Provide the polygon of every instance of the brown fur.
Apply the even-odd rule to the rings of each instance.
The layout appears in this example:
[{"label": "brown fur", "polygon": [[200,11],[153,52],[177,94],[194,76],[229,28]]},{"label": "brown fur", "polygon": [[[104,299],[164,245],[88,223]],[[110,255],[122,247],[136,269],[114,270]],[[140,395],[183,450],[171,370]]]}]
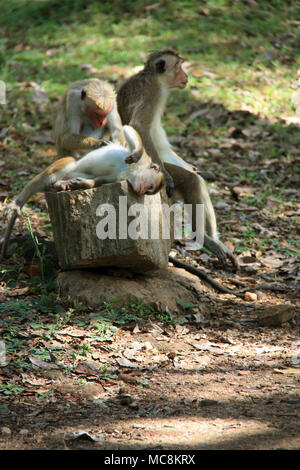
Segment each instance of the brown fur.
[{"label": "brown fur", "polygon": [[[58,110],[54,128],[54,135],[58,156],[66,156],[71,155],[78,159],[86,153],[99,147],[103,144],[107,134],[110,139],[115,143],[125,146],[125,140],[122,129],[122,122],[117,110],[116,97],[115,93],[111,85],[107,82],[94,78],[75,82],[69,86],[64,95]],[[96,136],[92,136],[85,133],[85,127],[89,122],[88,112],[93,109],[98,109],[104,111],[109,111],[107,115],[107,123],[98,129]],[[94,127],[90,123],[90,128]]]},{"label": "brown fur", "polygon": [[165,154],[172,153],[172,149],[165,136],[160,120],[165,108],[168,89],[173,88],[184,88],[187,80],[187,76],[181,67],[183,60],[175,51],[168,49],[152,52],[146,60],[143,70],[129,78],[122,86],[117,95],[118,108],[123,124],[129,124],[139,132],[146,150],[155,163],[159,164],[164,170],[167,194],[171,197],[173,189],[186,204],[191,204],[195,214],[197,204],[203,204],[205,209],[205,219],[203,223],[205,230],[204,245],[211,251],[225,264],[227,256],[237,270],[238,264],[233,254],[218,239],[217,227],[215,214],[205,182],[199,174],[186,164],[173,152],[178,163],[170,164],[163,160]]},{"label": "brown fur", "polygon": [[71,163],[76,160],[72,157],[64,157],[54,162],[41,173],[42,175],[46,174],[50,175],[55,173],[61,170],[66,167],[69,163]]}]

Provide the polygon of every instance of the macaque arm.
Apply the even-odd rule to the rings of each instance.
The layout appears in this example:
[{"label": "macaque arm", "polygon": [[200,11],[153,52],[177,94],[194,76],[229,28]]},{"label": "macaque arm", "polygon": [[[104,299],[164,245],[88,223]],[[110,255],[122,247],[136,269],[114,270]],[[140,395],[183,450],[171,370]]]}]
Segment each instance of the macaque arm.
[{"label": "macaque arm", "polygon": [[157,151],[151,136],[151,124],[153,120],[153,114],[151,111],[150,107],[147,103],[147,101],[144,101],[143,106],[139,106],[137,110],[135,110],[130,121],[130,125],[138,132],[146,151],[151,158],[153,162],[159,164],[157,165],[163,166],[159,153]]},{"label": "macaque arm", "polygon": [[85,150],[90,151],[99,148],[102,144],[106,144],[107,142],[106,140],[94,138],[95,137],[88,137],[82,136],[78,134],[68,134],[63,136],[61,146],[67,151],[71,152],[79,150]]},{"label": "macaque arm", "polygon": [[126,146],[126,141],[124,136],[122,124],[120,116],[117,109],[117,105],[116,102],[115,102],[111,111],[108,115],[107,118],[107,125],[109,130],[110,138],[112,142],[123,146]]},{"label": "macaque arm", "polygon": [[92,137],[87,137],[80,134],[81,130],[82,119],[80,105],[80,90],[71,90],[68,94],[66,101],[66,122],[67,124],[65,129],[63,129],[63,134],[61,138],[61,142],[60,146],[66,151],[70,151],[70,152],[82,150],[92,150],[100,147],[105,141]]},{"label": "macaque arm", "polygon": [[133,121],[132,120],[130,124],[136,129],[140,136],[144,146],[147,153],[151,158],[153,162],[159,165],[164,175],[166,183],[166,190],[169,197],[171,196],[174,186],[173,179],[165,168],[158,152],[157,151],[152,139],[150,132],[150,124],[151,120],[149,121],[149,125],[145,124],[145,118],[143,124],[144,125],[140,125],[137,117],[135,117]]},{"label": "macaque arm", "polygon": [[[130,153],[125,159],[125,163],[130,164],[135,163],[139,161],[143,155],[146,155],[144,151],[143,143],[140,136],[136,130],[132,127],[124,124],[123,129],[125,137],[126,146]],[[147,161],[150,165],[151,161],[151,158],[147,156],[148,157]]]}]

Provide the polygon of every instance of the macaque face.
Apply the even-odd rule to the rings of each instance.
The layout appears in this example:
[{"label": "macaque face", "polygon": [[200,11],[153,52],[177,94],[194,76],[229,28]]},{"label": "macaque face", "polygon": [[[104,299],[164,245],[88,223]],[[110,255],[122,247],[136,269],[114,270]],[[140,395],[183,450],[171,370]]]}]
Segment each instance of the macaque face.
[{"label": "macaque face", "polygon": [[107,117],[110,112],[111,112],[112,108],[112,107],[106,110],[101,110],[103,109],[97,107],[93,107],[92,109],[87,110],[86,114],[87,116],[94,128],[100,128],[105,126],[107,122]]},{"label": "macaque face", "polygon": [[183,60],[179,58],[171,56],[166,56],[165,72],[165,76],[166,82],[169,88],[175,88],[184,89],[188,81],[188,76],[183,67]]},{"label": "macaque face", "polygon": [[162,173],[157,165],[154,167],[149,168],[141,171],[136,175],[134,181],[132,185],[134,191],[138,194],[147,194],[149,195],[154,194],[160,190],[163,184],[164,179]]}]

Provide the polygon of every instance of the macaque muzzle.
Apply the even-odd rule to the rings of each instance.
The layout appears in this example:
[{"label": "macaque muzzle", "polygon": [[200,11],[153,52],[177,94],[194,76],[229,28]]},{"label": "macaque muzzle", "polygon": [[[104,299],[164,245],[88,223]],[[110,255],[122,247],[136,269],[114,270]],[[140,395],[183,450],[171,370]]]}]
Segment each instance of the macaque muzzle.
[{"label": "macaque muzzle", "polygon": [[112,108],[109,109],[105,111],[96,109],[92,110],[88,113],[88,117],[90,120],[94,128],[100,128],[105,126],[107,122],[107,117],[109,113],[110,113]]}]

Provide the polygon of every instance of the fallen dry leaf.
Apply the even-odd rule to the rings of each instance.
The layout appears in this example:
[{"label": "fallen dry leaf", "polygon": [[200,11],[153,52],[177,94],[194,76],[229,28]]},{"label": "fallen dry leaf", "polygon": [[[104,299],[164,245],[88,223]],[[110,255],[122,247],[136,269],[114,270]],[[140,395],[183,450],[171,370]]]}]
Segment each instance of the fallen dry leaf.
[{"label": "fallen dry leaf", "polygon": [[271,268],[277,268],[281,267],[284,263],[284,260],[280,259],[279,259],[278,255],[270,255],[268,256],[263,256],[259,257],[259,261],[264,265]]},{"label": "fallen dry leaf", "polygon": [[298,368],[288,368],[286,369],[274,369],[275,372],[288,375],[300,375],[300,369]]}]

